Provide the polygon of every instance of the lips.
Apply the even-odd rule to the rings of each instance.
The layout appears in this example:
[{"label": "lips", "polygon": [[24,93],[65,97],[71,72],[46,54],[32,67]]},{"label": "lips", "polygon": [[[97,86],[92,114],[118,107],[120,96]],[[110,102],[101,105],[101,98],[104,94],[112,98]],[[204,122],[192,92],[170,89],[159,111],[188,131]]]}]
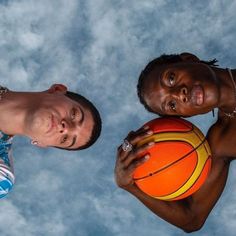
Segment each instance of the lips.
[{"label": "lips", "polygon": [[194,105],[198,105],[198,106],[203,104],[204,98],[204,93],[202,87],[199,85],[194,85],[191,91],[191,101],[192,101]]}]

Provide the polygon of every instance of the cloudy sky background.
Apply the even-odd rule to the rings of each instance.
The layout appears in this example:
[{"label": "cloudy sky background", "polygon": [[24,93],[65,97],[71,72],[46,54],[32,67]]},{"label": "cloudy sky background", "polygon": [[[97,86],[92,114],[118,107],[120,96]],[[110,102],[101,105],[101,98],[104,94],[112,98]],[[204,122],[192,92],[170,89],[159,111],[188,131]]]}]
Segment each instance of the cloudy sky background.
[{"label": "cloudy sky background", "polygon": [[[47,89],[52,83],[64,83],[73,91],[78,92],[92,100],[101,112],[103,123],[103,131],[100,139],[91,149],[75,153],[51,149],[46,150],[30,146],[30,140],[20,137],[15,138],[14,151],[16,182],[14,189],[7,197],[0,202],[0,235],[5,236],[46,236],[112,236],[148,235],[175,236],[186,235],[182,231],[172,226],[155,216],[131,195],[115,186],[113,172],[117,147],[129,131],[139,128],[142,124],[155,116],[147,113],[139,103],[136,94],[136,84],[139,73],[148,61],[164,53],[178,53],[184,51],[192,52],[204,59],[218,58],[220,66],[234,68],[236,64],[236,37],[235,24],[236,0],[226,0],[197,1],[189,0],[77,0],[0,0],[0,83],[14,90],[30,90],[37,91]],[[232,164],[228,182],[223,195],[208,219],[203,229],[192,235],[223,235],[234,236],[236,229],[236,165]],[[205,133],[214,120],[210,114],[191,118]]]}]

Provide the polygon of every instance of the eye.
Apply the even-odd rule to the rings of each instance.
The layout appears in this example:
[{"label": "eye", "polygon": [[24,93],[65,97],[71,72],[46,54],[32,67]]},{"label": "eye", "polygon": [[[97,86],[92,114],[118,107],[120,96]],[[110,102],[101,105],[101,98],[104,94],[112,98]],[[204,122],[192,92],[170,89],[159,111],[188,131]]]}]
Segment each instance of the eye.
[{"label": "eye", "polygon": [[172,100],[172,102],[171,100],[168,104],[169,108],[173,111],[176,111],[176,102]]},{"label": "eye", "polygon": [[68,136],[66,134],[64,137],[63,135],[61,142],[62,144],[66,142],[68,138]]},{"label": "eye", "polygon": [[168,81],[170,86],[173,86],[175,83],[175,74],[171,72],[168,77]]}]

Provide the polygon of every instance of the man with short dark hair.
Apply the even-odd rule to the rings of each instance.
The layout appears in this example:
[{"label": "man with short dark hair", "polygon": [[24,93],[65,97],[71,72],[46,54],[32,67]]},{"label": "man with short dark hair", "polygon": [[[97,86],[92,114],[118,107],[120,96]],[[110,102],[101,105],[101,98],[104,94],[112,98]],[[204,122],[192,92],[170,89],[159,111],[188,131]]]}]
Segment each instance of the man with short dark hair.
[{"label": "man with short dark hair", "polygon": [[40,92],[18,92],[12,91],[4,87],[0,87],[0,154],[0,198],[5,196],[13,186],[14,182],[13,163],[11,153],[11,148],[13,136],[18,135],[26,136],[30,138],[32,144],[41,147],[55,147],[68,150],[78,150],[87,148],[95,142],[99,136],[101,131],[101,119],[98,111],[92,103],[84,97],[75,93],[67,91],[66,85],[58,84],[53,84],[48,90]]}]

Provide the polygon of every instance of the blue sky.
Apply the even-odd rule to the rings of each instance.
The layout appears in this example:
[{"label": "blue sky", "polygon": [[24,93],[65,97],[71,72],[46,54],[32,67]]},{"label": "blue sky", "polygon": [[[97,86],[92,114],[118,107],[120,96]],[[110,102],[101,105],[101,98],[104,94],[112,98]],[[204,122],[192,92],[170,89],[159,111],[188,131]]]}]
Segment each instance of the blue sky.
[{"label": "blue sky", "polygon": [[[194,53],[202,59],[218,58],[220,66],[234,68],[236,61],[235,19],[236,0],[195,1],[191,0],[109,0],[0,0],[0,83],[14,90],[30,90],[37,91],[47,89],[52,83],[64,83],[73,91],[78,92],[92,100],[101,112],[103,123],[103,131],[100,139],[91,149],[75,153],[52,149],[42,149],[31,146],[30,141],[22,137],[15,137],[14,152],[16,183],[14,189],[7,198],[0,200],[0,234],[4,236],[42,236],[101,236],[141,236],[145,235],[178,236],[186,234],[158,218],[127,192],[117,188],[114,182],[113,173],[117,147],[129,131],[136,129],[155,116],[146,112],[138,101],[136,93],[136,83],[139,74],[148,61],[164,53],[176,53],[187,51]],[[236,207],[235,164],[232,164],[227,186],[223,194],[202,230],[192,234],[201,236],[210,235],[235,235],[236,225]],[[215,119],[210,114],[189,119],[206,132]]]}]

